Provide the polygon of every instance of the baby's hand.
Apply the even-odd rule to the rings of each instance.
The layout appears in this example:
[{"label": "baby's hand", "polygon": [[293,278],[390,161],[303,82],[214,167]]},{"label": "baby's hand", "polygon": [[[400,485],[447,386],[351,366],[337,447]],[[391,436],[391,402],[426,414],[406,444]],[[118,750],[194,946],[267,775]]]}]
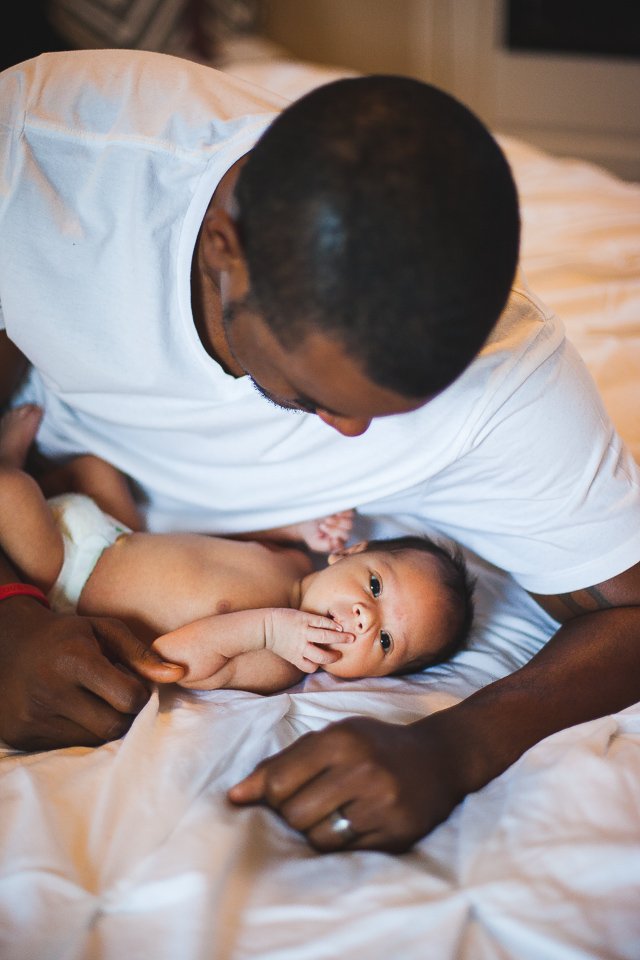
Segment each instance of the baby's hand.
[{"label": "baby's hand", "polygon": [[343,548],[348,540],[353,526],[354,510],[347,510],[319,519],[300,523],[295,525],[299,538],[303,540],[311,550],[324,553],[331,553]]},{"label": "baby's hand", "polygon": [[341,643],[351,643],[355,639],[352,634],[343,632],[341,626],[329,618],[315,614],[287,608],[273,608],[265,618],[265,647],[305,672],[312,673],[316,671],[318,666],[335,662],[340,656],[337,652],[323,649],[318,645]]}]

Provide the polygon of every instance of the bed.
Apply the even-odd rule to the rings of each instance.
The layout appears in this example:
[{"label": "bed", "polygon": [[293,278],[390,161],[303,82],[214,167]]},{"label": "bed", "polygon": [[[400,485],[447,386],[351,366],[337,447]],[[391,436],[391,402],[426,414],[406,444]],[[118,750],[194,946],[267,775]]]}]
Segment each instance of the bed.
[{"label": "bed", "polygon": [[[405,856],[360,851],[318,857],[301,838],[265,809],[234,810],[224,800],[224,791],[258,762],[307,731],[356,713],[404,723],[447,706],[525,663],[555,630],[555,623],[507,576],[472,555],[469,561],[479,580],[476,622],[470,646],[449,663],[410,678],[342,682],[322,673],[281,694],[267,698],[240,692],[193,693],[170,687],[155,692],[125,738],[95,750],[74,748],[27,756],[5,747],[0,752],[0,956],[5,960],[127,960],[134,957],[161,960],[324,960],[329,958],[425,960],[575,960],[640,957],[640,706],[558,733],[534,747],[498,779],[464,801],[443,824]],[[636,457],[640,455],[640,189],[583,162],[553,158],[515,140],[501,138],[522,198],[524,234],[522,263],[531,287],[564,318],[568,331],[593,373],[615,423]],[[309,65],[263,60],[229,63],[225,69],[291,97],[339,74]],[[386,535],[414,529],[408,517],[359,518],[357,535]]]}]

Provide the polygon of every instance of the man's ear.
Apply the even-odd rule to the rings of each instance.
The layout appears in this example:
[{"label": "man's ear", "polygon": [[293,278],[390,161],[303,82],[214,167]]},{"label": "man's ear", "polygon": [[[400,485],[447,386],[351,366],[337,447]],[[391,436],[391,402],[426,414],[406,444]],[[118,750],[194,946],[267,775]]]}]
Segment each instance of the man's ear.
[{"label": "man's ear", "polygon": [[364,552],[368,548],[369,541],[361,541],[357,543],[338,551],[329,554],[328,559],[328,564],[330,565],[346,557]]},{"label": "man's ear", "polygon": [[214,204],[209,207],[203,221],[200,241],[203,259],[208,272],[219,275],[221,286],[225,275],[232,299],[239,299],[245,295],[249,287],[249,276],[236,223],[229,213],[223,208]]}]

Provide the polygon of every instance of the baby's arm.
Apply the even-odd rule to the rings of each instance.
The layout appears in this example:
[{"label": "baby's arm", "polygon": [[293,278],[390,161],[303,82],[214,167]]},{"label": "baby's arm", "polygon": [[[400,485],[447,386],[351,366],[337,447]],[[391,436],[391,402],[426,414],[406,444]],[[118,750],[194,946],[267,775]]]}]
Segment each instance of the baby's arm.
[{"label": "baby's arm", "polygon": [[305,673],[289,662],[268,650],[263,649],[240,654],[230,659],[215,674],[200,681],[186,682],[183,686],[193,689],[236,689],[265,695],[279,692],[296,684],[304,677]]},{"label": "baby's arm", "polygon": [[338,624],[328,618],[311,613],[285,608],[264,608],[211,616],[186,625],[159,637],[152,646],[162,657],[186,668],[181,685],[205,689],[216,688],[221,685],[216,675],[233,658],[253,651],[268,650],[307,673],[314,672],[320,664],[328,664],[338,659],[338,655],[320,645],[353,641],[353,636],[343,632]]},{"label": "baby's arm", "polygon": [[286,526],[244,534],[236,535],[235,539],[252,540],[268,539],[283,543],[304,543],[313,551],[324,553],[330,553],[342,549],[349,539],[353,524],[354,510],[347,510],[329,516]]}]

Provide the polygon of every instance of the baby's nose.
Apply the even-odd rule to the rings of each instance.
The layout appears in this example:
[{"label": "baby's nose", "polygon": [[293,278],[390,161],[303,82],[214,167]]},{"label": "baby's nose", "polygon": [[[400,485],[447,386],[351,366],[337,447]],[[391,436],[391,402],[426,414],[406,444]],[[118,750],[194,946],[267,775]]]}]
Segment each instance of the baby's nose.
[{"label": "baby's nose", "polygon": [[373,613],[366,604],[353,604],[353,613],[355,621],[354,626],[354,631],[356,634],[365,633],[370,629],[373,619]]}]

